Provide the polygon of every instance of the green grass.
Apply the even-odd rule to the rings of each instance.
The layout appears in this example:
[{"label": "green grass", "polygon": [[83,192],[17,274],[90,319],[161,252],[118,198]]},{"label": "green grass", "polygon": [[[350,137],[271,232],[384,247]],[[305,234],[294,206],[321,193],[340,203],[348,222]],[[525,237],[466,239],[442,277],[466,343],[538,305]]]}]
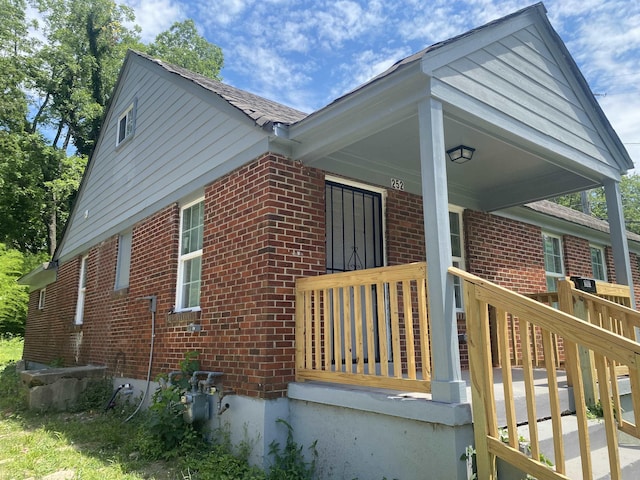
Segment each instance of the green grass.
[{"label": "green grass", "polygon": [[[186,480],[309,480],[312,467],[300,456],[302,448],[292,442],[290,430],[287,443],[282,449],[272,446],[277,465],[269,474],[249,465],[247,459],[251,448],[232,448],[228,440],[221,435],[221,443],[217,445],[206,444],[201,440],[177,446],[174,452],[157,451],[157,442],[149,429],[151,412],[140,412],[131,422],[123,423],[135,406],[122,406],[104,413],[102,406],[109,399],[110,389],[85,400],[85,411],[73,413],[36,413],[26,409],[26,395],[20,384],[14,363],[10,362],[0,365],[0,480],[40,478],[57,473],[62,478],[90,480],[130,480],[135,479]],[[21,345],[15,347],[15,341],[1,343],[4,347],[10,344],[13,351],[20,351]],[[170,457],[169,461],[155,460]]]},{"label": "green grass", "polygon": [[22,337],[4,338],[0,337],[0,368],[7,364],[11,361],[16,361],[22,359],[23,345],[24,343]]}]

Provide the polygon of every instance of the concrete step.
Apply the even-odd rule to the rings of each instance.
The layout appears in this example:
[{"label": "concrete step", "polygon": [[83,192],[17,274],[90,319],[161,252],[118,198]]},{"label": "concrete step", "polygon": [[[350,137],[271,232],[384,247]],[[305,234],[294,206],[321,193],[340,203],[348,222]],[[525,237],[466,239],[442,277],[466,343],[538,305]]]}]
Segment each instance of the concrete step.
[{"label": "concrete step", "polygon": [[[598,419],[588,420],[588,426],[593,476],[594,479],[602,480],[611,478],[610,473],[607,444],[604,422]],[[582,465],[580,456],[577,423],[575,415],[562,416],[562,428],[564,444],[566,474],[570,479],[582,479]],[[618,431],[619,455],[623,480],[635,480],[640,479],[640,440]],[[551,420],[544,420],[537,423],[540,448],[540,452],[555,464],[554,451]],[[524,425],[518,428],[518,434],[526,439],[530,439],[529,425]]]}]

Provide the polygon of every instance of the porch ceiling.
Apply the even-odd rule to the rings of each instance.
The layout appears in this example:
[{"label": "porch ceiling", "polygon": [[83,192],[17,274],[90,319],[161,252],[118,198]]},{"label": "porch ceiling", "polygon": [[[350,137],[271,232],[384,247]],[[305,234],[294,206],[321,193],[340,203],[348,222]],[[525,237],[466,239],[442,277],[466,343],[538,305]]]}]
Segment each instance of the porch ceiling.
[{"label": "porch ceiling", "polygon": [[[491,211],[571,192],[592,188],[600,184],[605,177],[601,173],[587,170],[575,161],[553,152],[534,142],[513,135],[453,107],[444,105],[444,131],[446,150],[462,143],[476,149],[472,160],[464,164],[454,164],[447,160],[443,151],[442,161],[446,161],[450,203],[484,211]],[[418,116],[416,109],[411,109],[401,119],[389,114],[385,128],[376,129],[375,133],[349,132],[352,141],[341,140],[341,147],[331,151],[319,149],[321,153],[307,152],[299,158],[303,162],[334,173],[385,186],[391,186],[391,179],[402,180],[405,190],[421,195],[421,181]]]}]

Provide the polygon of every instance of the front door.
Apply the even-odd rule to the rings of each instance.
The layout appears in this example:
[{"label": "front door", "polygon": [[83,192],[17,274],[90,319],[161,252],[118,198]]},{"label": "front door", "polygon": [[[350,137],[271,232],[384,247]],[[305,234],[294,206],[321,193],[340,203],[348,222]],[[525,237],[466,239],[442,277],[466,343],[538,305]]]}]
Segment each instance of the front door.
[{"label": "front door", "polygon": [[[380,193],[353,186],[326,181],[326,273],[335,273],[380,267],[384,264],[382,206],[382,197]],[[343,359],[351,358],[351,363],[356,360],[356,353],[353,349],[350,353],[345,351],[344,333],[345,329],[344,320],[344,293],[340,288],[336,298],[330,297],[331,307],[328,311],[333,312],[333,301],[339,302],[341,332],[340,332],[342,351],[339,357]],[[352,332],[350,346],[355,344],[355,321],[362,322],[364,330],[365,318],[355,319],[354,295],[352,288],[349,293],[351,309],[348,316],[351,320],[349,331]],[[385,292],[377,292],[374,285],[371,293],[375,322],[381,317],[377,311],[377,294],[385,295]],[[375,330],[376,356],[379,352],[376,326]],[[364,337],[364,353],[366,361],[368,348]],[[361,311],[366,312],[365,305],[362,305]],[[352,367],[345,362],[345,369]],[[334,361],[336,357],[336,352],[332,352]],[[364,291],[359,297],[364,300]],[[336,335],[332,330],[331,335]]]}]

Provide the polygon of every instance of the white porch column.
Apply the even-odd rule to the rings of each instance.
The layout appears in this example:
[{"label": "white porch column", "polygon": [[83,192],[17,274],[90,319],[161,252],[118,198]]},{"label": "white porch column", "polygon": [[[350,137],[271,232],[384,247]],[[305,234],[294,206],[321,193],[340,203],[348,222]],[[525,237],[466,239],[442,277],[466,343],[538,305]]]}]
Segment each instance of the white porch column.
[{"label": "white porch column", "polygon": [[629,286],[631,290],[631,299],[632,307],[635,308],[635,302],[633,288],[633,280],[631,269],[627,237],[622,205],[621,201],[620,186],[618,181],[608,180],[604,184],[608,219],[616,277],[617,284],[624,284]]},{"label": "white porch column", "polygon": [[448,204],[448,196],[442,103],[428,97],[419,103],[419,133],[422,189],[428,287],[428,296],[432,339],[431,340],[433,360],[432,375],[432,397],[434,401],[453,403],[466,402],[466,384],[461,377],[456,318],[455,314],[453,280],[446,270],[452,265],[452,260]]}]

